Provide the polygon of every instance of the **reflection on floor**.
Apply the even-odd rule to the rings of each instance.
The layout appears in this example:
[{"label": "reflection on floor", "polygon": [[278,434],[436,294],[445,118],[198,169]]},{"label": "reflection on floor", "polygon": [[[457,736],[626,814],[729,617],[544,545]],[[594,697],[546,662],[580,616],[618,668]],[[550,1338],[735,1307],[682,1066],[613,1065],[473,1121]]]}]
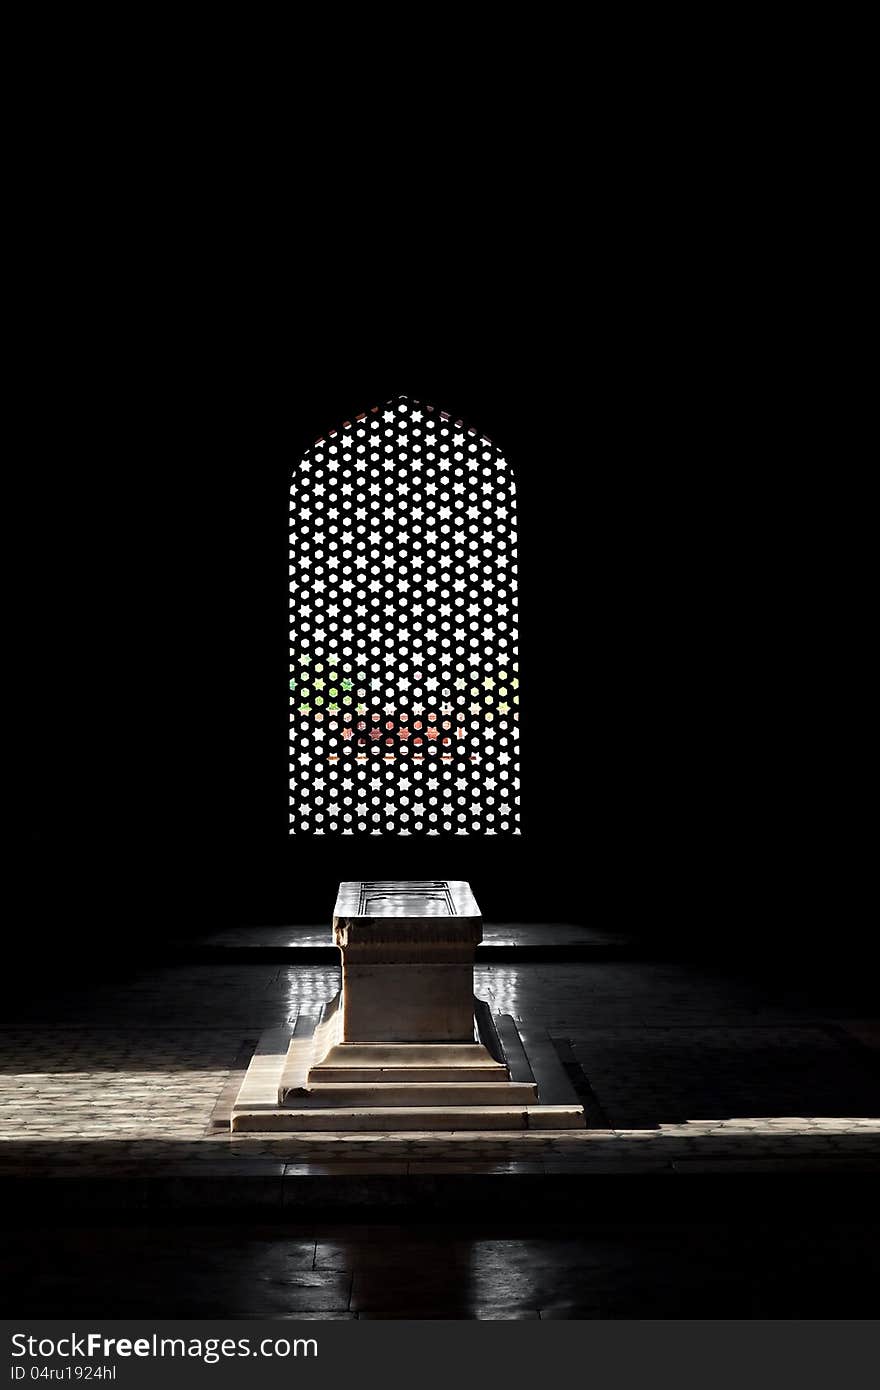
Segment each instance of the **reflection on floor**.
[{"label": "reflection on floor", "polygon": [[[549,1030],[574,1070],[574,1079],[595,1104],[592,1130],[575,1138],[575,1156],[603,1142],[605,1160],[612,1158],[611,1139],[634,1131],[672,1140],[751,1132],[755,1141],[801,1135],[866,1140],[880,1133],[878,1021],[832,991],[772,990],[708,965],[604,961],[591,963],[480,965],[475,972],[477,993],[525,1025]],[[219,1097],[230,1087],[260,1032],[332,997],[339,985],[339,971],[331,966],[237,964],[149,968],[121,977],[25,992],[8,1006],[14,1020],[0,1030],[0,1142],[80,1140],[204,1140]],[[530,1136],[536,1159],[553,1137]],[[240,1136],[235,1145],[260,1141]],[[475,1139],[467,1135],[468,1156]]]},{"label": "reflection on floor", "polygon": [[724,1223],[716,1217],[683,1224],[668,1220],[576,1231],[570,1225],[502,1234],[480,1229],[380,1225],[310,1228],[212,1226],[89,1228],[13,1231],[4,1251],[10,1277],[2,1298],[8,1316],[139,1317],[443,1318],[530,1319],[538,1318],[821,1317],[876,1317],[876,1222],[758,1219]]},{"label": "reflection on floor", "polygon": [[[228,1135],[210,1123],[233,1092],[259,1032],[333,996],[339,983],[335,966],[261,962],[146,967],[134,972],[33,985],[8,1002],[0,1040],[0,1201],[14,1228],[5,1252],[11,1312],[51,1315],[195,1314],[351,1316],[867,1316],[878,1242],[862,1208],[844,1211],[839,1203],[880,1167],[879,1028],[871,1009],[834,985],[762,984],[716,965],[611,959],[588,962],[500,962],[476,967],[476,992],[526,1026],[548,1030],[590,1107],[593,1127],[579,1133],[396,1136]],[[696,1213],[671,1207],[707,1182],[715,1195]],[[731,1195],[752,1180],[776,1185],[731,1210]],[[649,1190],[651,1220],[633,1214],[633,1191]],[[798,1197],[786,1216],[778,1213],[780,1194]]]},{"label": "reflection on floor", "polygon": [[[632,939],[631,934],[621,930],[599,927],[586,927],[578,924],[553,922],[549,923],[483,923],[483,943],[489,947],[502,946],[626,946]],[[279,926],[271,925],[239,927],[182,936],[179,942],[237,949],[288,947],[292,948],[332,946],[332,931],[325,923],[312,926]]]}]

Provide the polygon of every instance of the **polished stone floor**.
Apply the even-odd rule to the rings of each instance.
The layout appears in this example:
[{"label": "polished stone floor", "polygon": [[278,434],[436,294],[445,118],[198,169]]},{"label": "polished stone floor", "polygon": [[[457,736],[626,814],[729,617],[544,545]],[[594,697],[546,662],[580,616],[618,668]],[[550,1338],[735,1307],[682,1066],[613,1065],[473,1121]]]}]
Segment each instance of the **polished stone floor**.
[{"label": "polished stone floor", "polygon": [[[257,960],[144,967],[70,979],[37,976],[8,1002],[0,1039],[0,1198],[10,1232],[3,1254],[10,1310],[113,1315],[213,1312],[223,1315],[573,1317],[620,1316],[853,1316],[873,1299],[879,1234],[860,1184],[875,1182],[880,1160],[879,1027],[867,993],[844,989],[832,979],[798,983],[782,974],[762,980],[718,963],[628,959],[480,963],[476,992],[551,1040],[586,1105],[591,1127],[579,1133],[416,1135],[228,1135],[222,1117],[261,1030],[335,994],[339,973],[333,966]],[[498,929],[497,938],[516,942],[516,929]]]},{"label": "polished stone floor", "polygon": [[[607,1160],[628,1137],[633,1156],[644,1151],[644,1139],[682,1142],[670,1158],[717,1154],[719,1140],[748,1133],[756,1155],[762,1142],[778,1153],[781,1141],[808,1138],[829,1152],[851,1135],[854,1152],[880,1137],[877,1019],[835,987],[769,986],[716,965],[627,960],[586,963],[479,965],[475,972],[476,990],[498,1012],[512,1014],[525,1029],[547,1030],[587,1104],[592,1129],[560,1140],[584,1158],[599,1147]],[[0,1150],[10,1142],[162,1140],[213,1142],[210,1121],[224,1092],[234,1085],[259,1032],[333,996],[340,982],[334,966],[247,963],[230,965],[153,966],[98,979],[52,982],[10,1000],[0,1038]],[[378,1154],[377,1137],[353,1136],[345,1143]],[[534,1159],[558,1136],[529,1135]],[[260,1137],[238,1136],[234,1144],[259,1151]],[[453,1143],[471,1156],[475,1137],[461,1135]],[[287,1136],[298,1155],[311,1136]]]},{"label": "polished stone floor", "polygon": [[735,1222],[714,1217],[597,1224],[585,1231],[568,1222],[536,1229],[521,1218],[500,1231],[478,1220],[465,1226],[364,1223],[356,1225],[100,1225],[13,1229],[4,1239],[2,1300],[7,1316],[141,1317],[474,1318],[492,1319],[742,1317],[848,1317],[877,1315],[877,1219],[816,1219],[815,1202],[809,1220],[781,1220],[756,1213]]},{"label": "polished stone floor", "polygon": [[[505,946],[554,948],[567,946],[624,947],[633,940],[632,934],[620,929],[560,922],[545,923],[483,923],[483,944],[490,948]],[[177,944],[251,950],[255,947],[295,949],[332,946],[332,932],[325,924],[284,926],[274,925],[255,925],[184,934],[176,938]]]}]

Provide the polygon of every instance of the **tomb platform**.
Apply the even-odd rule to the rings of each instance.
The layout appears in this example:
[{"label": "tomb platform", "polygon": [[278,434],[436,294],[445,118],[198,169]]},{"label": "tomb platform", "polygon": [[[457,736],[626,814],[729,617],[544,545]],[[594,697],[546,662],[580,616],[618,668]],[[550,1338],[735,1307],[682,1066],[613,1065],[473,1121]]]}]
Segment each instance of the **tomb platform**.
[{"label": "tomb platform", "polygon": [[482,936],[482,916],[467,883],[447,880],[414,881],[353,881],[340,884],[332,925],[333,940],[341,955],[342,987],[317,1013],[302,1011],[291,1024],[267,1030],[260,1040],[231,1111],[231,1131],[288,1131],[451,1132],[462,1130],[564,1130],[585,1127],[585,1114],[560,1063],[538,1035],[533,1043],[510,1015],[493,1016],[488,1003],[473,994],[474,955]]}]

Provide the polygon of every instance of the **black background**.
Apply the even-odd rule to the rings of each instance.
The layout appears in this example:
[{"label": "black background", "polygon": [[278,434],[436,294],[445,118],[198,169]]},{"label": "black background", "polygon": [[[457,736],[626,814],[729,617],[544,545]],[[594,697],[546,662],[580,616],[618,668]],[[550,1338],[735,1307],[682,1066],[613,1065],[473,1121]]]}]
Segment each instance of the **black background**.
[{"label": "black background", "polygon": [[[662,942],[690,938],[745,960],[774,952],[810,955],[842,928],[860,949],[870,936],[855,886],[866,834],[842,788],[837,683],[848,678],[838,610],[828,597],[828,546],[817,517],[803,518],[804,466],[768,424],[766,392],[733,333],[707,335],[700,319],[638,296],[592,315],[590,297],[518,309],[514,290],[504,318],[423,285],[417,307],[383,318],[381,284],[326,323],[313,311],[233,315],[222,308],[150,319],[137,350],[110,338],[34,416],[34,438],[16,475],[9,534],[17,561],[12,610],[16,707],[12,725],[13,877],[22,890],[16,919],[25,948],[78,958],[98,951],[137,955],[146,942],[232,924],[328,921],[339,878],[425,876],[470,878],[487,920],[566,920],[635,928]],[[315,436],[398,393],[434,403],[498,441],[517,473],[519,492],[524,836],[516,840],[316,839],[287,835],[287,531],[289,470]]]}]

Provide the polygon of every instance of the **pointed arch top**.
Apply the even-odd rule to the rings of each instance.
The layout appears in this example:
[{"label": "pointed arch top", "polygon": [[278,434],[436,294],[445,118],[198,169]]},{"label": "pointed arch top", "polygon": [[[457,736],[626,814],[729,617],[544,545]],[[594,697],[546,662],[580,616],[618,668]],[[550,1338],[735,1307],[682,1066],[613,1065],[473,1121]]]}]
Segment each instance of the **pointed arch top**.
[{"label": "pointed arch top", "polygon": [[519,834],[517,551],[515,478],[497,444],[452,413],[401,395],[320,435],[294,469],[291,484],[290,600],[291,833],[361,835]]}]

